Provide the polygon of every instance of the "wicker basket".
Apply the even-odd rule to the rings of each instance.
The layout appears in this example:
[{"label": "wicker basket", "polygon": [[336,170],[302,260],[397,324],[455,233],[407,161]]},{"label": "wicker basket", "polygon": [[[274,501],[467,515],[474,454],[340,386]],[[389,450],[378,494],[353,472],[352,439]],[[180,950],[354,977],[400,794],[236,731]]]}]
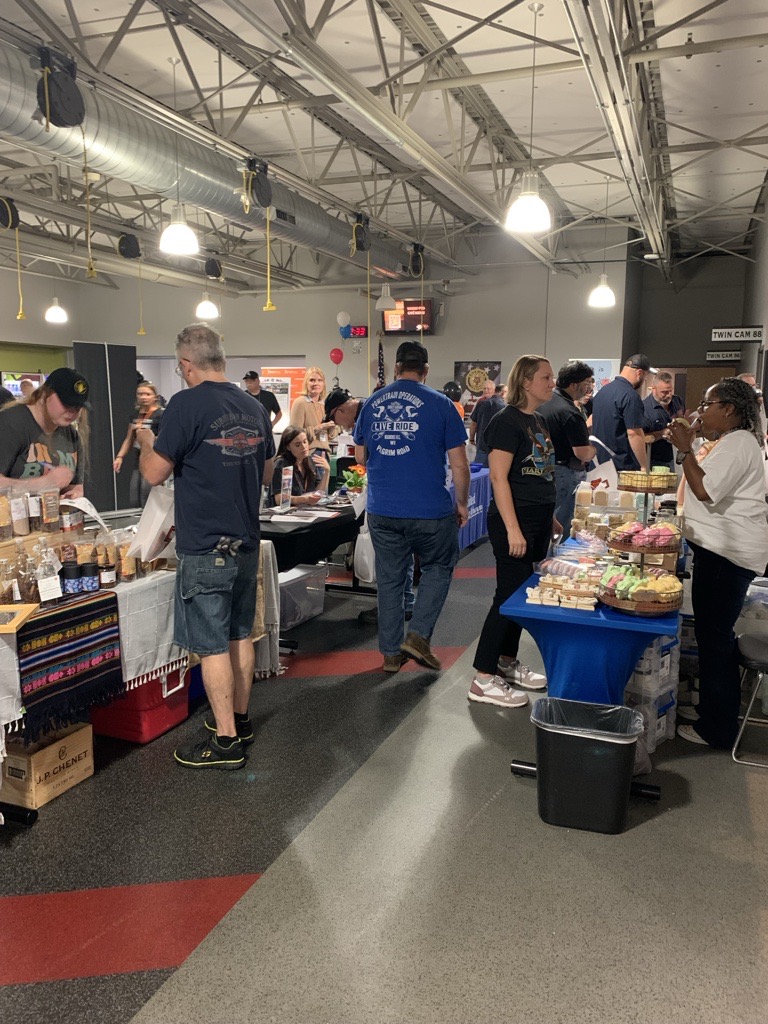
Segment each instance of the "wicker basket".
[{"label": "wicker basket", "polygon": [[665,546],[636,546],[628,541],[610,539],[610,535],[607,541],[609,548],[625,552],[644,554],[677,554],[680,550],[680,540],[678,539],[672,544]]},{"label": "wicker basket", "polygon": [[621,612],[640,617],[659,617],[679,609],[683,602],[683,595],[682,591],[668,599],[649,602],[645,602],[620,599],[601,588],[597,595],[600,602]]},{"label": "wicker basket", "polygon": [[677,488],[677,478],[670,483],[658,484],[650,484],[643,486],[632,486],[619,483],[617,490],[638,493],[660,495],[668,493],[673,493]]}]

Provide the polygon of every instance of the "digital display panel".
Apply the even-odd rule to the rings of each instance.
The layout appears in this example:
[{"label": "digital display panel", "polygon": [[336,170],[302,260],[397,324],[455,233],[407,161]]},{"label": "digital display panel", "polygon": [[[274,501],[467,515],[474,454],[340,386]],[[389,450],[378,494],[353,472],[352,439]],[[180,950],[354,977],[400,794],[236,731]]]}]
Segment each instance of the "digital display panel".
[{"label": "digital display panel", "polygon": [[350,325],[350,338],[368,338],[368,330],[367,325]]},{"label": "digital display panel", "polygon": [[431,299],[403,299],[397,301],[397,308],[383,311],[383,334],[388,335],[411,335],[424,336],[431,335],[433,331],[433,312]]}]

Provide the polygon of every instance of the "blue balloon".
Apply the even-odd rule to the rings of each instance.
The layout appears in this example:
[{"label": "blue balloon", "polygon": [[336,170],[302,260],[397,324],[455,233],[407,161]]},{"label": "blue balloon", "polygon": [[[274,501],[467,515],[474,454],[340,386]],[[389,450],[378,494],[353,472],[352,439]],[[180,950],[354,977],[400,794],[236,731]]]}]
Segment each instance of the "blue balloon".
[{"label": "blue balloon", "polygon": [[348,324],[339,328],[339,332],[342,339],[347,340],[351,335],[351,325]]}]

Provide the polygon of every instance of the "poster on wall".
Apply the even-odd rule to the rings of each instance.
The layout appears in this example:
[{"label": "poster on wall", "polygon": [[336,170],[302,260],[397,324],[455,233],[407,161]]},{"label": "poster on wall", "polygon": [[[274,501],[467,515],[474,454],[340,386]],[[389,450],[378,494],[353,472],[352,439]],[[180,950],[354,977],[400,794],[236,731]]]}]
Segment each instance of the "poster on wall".
[{"label": "poster on wall", "polygon": [[485,382],[489,379],[497,385],[501,383],[501,362],[489,360],[474,360],[470,361],[454,361],[454,380],[459,386],[461,390],[461,396],[459,400],[464,406],[467,414],[471,413],[477,400],[482,393]]},{"label": "poster on wall", "polygon": [[301,392],[307,368],[301,367],[270,367],[262,366],[260,373],[261,387],[274,393],[278,401],[283,416],[277,425],[277,432],[281,432],[289,424],[291,404]]},{"label": "poster on wall", "polygon": [[596,359],[579,357],[578,359],[572,359],[568,362],[582,361],[593,368],[595,377],[595,382],[593,394],[595,394],[604,386],[612,381],[621,371],[621,360],[600,358]]},{"label": "poster on wall", "polygon": [[33,383],[35,389],[43,383],[46,375],[42,373],[36,372],[23,373],[21,372],[2,372],[2,385],[8,389],[14,396],[17,400],[25,396],[21,388],[21,381],[28,380]]}]

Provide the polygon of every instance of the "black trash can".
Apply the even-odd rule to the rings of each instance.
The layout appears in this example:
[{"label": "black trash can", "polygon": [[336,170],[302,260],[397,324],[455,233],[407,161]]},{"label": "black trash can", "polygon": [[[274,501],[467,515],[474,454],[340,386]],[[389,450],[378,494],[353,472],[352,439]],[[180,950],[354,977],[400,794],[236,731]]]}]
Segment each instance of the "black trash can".
[{"label": "black trash can", "polygon": [[626,707],[595,704],[547,697],[536,700],[531,716],[536,728],[538,800],[540,818],[553,825],[612,834],[620,833],[625,828],[634,764],[636,741],[643,731],[643,719],[639,712]]}]

